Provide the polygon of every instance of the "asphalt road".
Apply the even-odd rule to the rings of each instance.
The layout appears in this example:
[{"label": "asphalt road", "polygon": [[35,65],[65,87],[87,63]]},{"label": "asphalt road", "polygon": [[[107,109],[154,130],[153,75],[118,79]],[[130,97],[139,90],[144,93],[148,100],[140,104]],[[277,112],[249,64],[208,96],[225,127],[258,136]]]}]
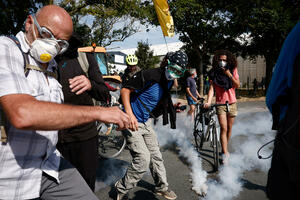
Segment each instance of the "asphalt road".
[{"label": "asphalt road", "polygon": [[[256,153],[260,146],[274,137],[274,133],[270,131],[271,127],[271,117],[266,108],[264,102],[242,102],[237,105],[239,113],[234,126],[229,148],[231,155],[228,165],[222,166],[218,172],[213,171],[211,147],[207,141],[204,146],[204,150],[199,153],[195,152],[191,140],[191,122],[186,117],[186,113],[180,113],[179,118],[177,132],[172,133],[168,133],[168,128],[160,126],[156,127],[166,169],[169,186],[177,195],[179,200],[197,200],[199,199],[228,200],[232,199],[237,200],[262,200],[267,199],[265,193],[265,188],[267,177],[267,173],[270,163],[270,159],[266,160],[258,160]],[[121,155],[114,159],[99,159],[100,165],[96,185],[96,194],[100,199],[105,200],[115,199],[116,194],[114,189],[113,184],[124,175],[127,167],[130,163],[131,157],[128,150],[124,150]],[[153,194],[154,187],[152,178],[150,172],[147,172],[135,188],[129,192],[129,198],[136,200],[151,200],[164,199],[163,197]],[[194,191],[203,187],[203,179],[205,184],[208,188],[206,197],[200,196]],[[265,157],[269,155],[273,147],[268,146],[262,150],[261,155]],[[192,190],[193,186],[197,189]]]}]

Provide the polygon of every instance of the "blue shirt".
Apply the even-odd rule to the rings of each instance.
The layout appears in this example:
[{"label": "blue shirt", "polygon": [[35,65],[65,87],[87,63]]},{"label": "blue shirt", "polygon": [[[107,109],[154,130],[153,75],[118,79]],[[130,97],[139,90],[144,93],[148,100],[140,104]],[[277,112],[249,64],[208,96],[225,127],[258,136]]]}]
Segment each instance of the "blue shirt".
[{"label": "blue shirt", "polygon": [[[147,110],[152,111],[156,106],[161,99],[163,94],[163,88],[157,82],[150,86],[150,87],[143,91],[142,90],[144,89],[139,90],[135,90],[135,92],[139,95],[131,95],[131,97],[130,101],[132,110],[134,114],[138,121],[139,122],[143,123],[147,121],[150,117],[150,113]],[[169,81],[168,83],[168,87],[169,89],[173,85],[174,81]],[[152,83],[148,82],[145,87],[148,87],[146,86]],[[145,108],[146,105],[148,109]],[[143,104],[141,102],[142,100]]]},{"label": "blue shirt", "polygon": [[[282,47],[274,69],[272,77],[266,96],[266,103],[270,111],[272,112],[272,107],[275,102],[279,96],[286,94],[286,89],[292,87],[293,68],[296,57],[300,52],[300,20],[286,38],[284,43]],[[281,106],[280,111],[280,121],[284,118],[287,108],[286,104],[285,106]]]},{"label": "blue shirt", "polygon": [[195,79],[190,76],[191,77],[188,77],[186,81],[187,83],[187,87],[190,88],[190,91],[192,95],[196,98],[197,98],[197,94],[196,89],[197,91]]}]

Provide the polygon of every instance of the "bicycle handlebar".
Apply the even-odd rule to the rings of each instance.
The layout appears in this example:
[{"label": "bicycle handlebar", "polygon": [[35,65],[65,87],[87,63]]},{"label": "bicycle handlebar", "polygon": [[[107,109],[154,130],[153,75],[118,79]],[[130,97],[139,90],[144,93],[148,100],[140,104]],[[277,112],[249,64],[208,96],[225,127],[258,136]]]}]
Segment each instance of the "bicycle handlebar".
[{"label": "bicycle handlebar", "polygon": [[200,101],[195,104],[203,104],[205,99],[203,98],[197,98],[199,99],[196,99]]},{"label": "bicycle handlebar", "polygon": [[[211,108],[221,106],[226,106],[226,112],[227,112],[231,111],[229,109],[229,103],[227,100],[225,104],[214,104],[209,107]],[[204,100],[206,99],[202,98],[199,98],[199,102],[195,104],[198,105],[203,106],[204,104]]]},{"label": "bicycle handlebar", "polygon": [[225,106],[226,106],[226,112],[229,112],[229,104],[227,100],[225,104],[216,104],[209,106],[212,107]]}]

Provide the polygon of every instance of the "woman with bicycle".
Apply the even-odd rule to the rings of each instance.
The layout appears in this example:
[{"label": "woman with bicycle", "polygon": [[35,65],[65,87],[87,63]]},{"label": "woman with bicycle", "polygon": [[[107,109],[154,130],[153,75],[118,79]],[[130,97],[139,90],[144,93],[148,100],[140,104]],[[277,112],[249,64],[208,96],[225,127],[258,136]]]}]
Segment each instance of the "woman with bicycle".
[{"label": "woman with bicycle", "polygon": [[229,104],[229,109],[227,110],[226,106],[220,106],[216,107],[217,114],[220,126],[220,137],[222,149],[223,157],[223,164],[227,163],[229,158],[228,145],[232,130],[232,128],[235,118],[237,115],[237,110],[235,89],[239,87],[240,85],[239,77],[237,69],[237,61],[235,56],[230,52],[226,50],[217,50],[214,55],[212,63],[212,68],[209,73],[210,84],[209,89],[207,103],[203,106],[206,108],[210,107],[215,91],[216,95],[216,104],[224,104],[227,100]]}]

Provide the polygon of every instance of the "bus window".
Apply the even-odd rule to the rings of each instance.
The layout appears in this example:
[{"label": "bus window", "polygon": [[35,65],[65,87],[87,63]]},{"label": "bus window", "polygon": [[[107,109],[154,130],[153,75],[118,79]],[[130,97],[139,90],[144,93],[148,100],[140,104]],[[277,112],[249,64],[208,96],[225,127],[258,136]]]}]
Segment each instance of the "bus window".
[{"label": "bus window", "polygon": [[105,54],[103,53],[95,53],[95,57],[98,64],[100,70],[103,75],[107,75],[108,73],[107,66],[106,57],[105,59]]}]

